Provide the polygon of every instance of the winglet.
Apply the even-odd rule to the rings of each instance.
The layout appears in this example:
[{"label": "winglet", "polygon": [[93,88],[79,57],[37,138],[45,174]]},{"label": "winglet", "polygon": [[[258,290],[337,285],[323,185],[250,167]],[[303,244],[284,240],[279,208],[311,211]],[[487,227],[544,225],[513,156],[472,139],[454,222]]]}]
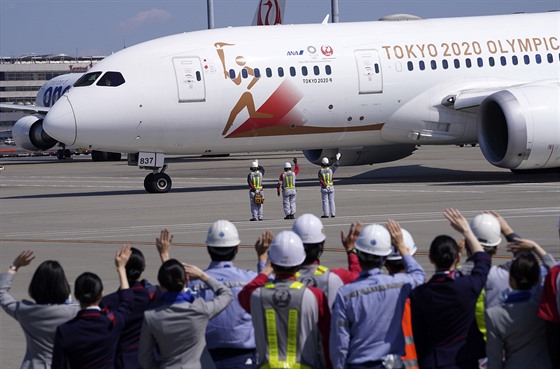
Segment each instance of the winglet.
[{"label": "winglet", "polygon": [[327,14],[323,21],[322,20],[322,24],[326,24],[328,23],[330,14]]}]

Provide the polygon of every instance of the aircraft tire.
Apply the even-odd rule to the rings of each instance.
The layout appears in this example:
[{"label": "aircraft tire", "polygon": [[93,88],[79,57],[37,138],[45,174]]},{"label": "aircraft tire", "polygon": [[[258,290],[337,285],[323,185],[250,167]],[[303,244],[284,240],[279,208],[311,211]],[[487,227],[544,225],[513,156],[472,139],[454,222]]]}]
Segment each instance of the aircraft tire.
[{"label": "aircraft tire", "polygon": [[163,173],[158,173],[154,174],[152,187],[155,193],[166,193],[170,191],[172,184],[171,178],[167,174]]},{"label": "aircraft tire", "polygon": [[57,159],[59,160],[63,160],[64,158],[64,151],[62,149],[58,149],[56,152]]},{"label": "aircraft tire", "polygon": [[154,183],[155,185],[154,176],[156,176],[152,173],[150,173],[145,177],[144,182],[144,186],[145,190],[149,193],[153,193],[155,192]]}]

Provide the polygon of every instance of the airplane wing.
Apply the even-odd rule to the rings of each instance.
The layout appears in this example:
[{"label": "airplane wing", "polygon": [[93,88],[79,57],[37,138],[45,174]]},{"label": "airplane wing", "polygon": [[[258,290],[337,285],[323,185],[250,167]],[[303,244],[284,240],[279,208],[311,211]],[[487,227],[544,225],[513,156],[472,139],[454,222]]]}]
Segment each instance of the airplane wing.
[{"label": "airplane wing", "polygon": [[41,113],[45,114],[49,111],[49,107],[42,107],[34,105],[30,105],[10,104],[0,104],[0,110],[3,111],[20,111],[28,113]]}]

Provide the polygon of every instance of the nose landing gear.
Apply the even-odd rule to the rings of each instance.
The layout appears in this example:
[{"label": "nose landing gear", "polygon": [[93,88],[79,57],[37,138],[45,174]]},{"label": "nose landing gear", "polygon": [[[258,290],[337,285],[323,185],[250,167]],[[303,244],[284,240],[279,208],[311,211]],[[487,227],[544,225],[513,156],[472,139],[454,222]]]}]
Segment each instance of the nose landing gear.
[{"label": "nose landing gear", "polygon": [[141,169],[153,170],[144,178],[144,188],[149,193],[166,193],[170,191],[172,186],[172,181],[169,175],[166,174],[167,164],[164,164],[164,153],[137,153],[128,155],[128,165],[138,166]]}]

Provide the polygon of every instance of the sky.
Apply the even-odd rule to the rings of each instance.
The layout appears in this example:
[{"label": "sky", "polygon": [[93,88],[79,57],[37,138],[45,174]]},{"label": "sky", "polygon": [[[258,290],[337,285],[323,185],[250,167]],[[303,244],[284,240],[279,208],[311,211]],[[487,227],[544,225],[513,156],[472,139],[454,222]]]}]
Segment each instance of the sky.
[{"label": "sky", "polygon": [[[65,54],[73,56],[105,56],[129,46],[163,36],[207,28],[207,4],[206,0],[43,0],[0,0],[0,57],[16,57],[32,54]],[[560,9],[560,0],[392,0],[388,1],[370,0],[338,0],[340,22],[376,20],[385,15],[400,13],[414,14],[426,18],[503,14],[519,12],[539,12]],[[214,22],[216,28],[250,25],[253,20],[258,0],[214,0]],[[319,23],[331,10],[331,0],[286,0],[284,23]]]}]

